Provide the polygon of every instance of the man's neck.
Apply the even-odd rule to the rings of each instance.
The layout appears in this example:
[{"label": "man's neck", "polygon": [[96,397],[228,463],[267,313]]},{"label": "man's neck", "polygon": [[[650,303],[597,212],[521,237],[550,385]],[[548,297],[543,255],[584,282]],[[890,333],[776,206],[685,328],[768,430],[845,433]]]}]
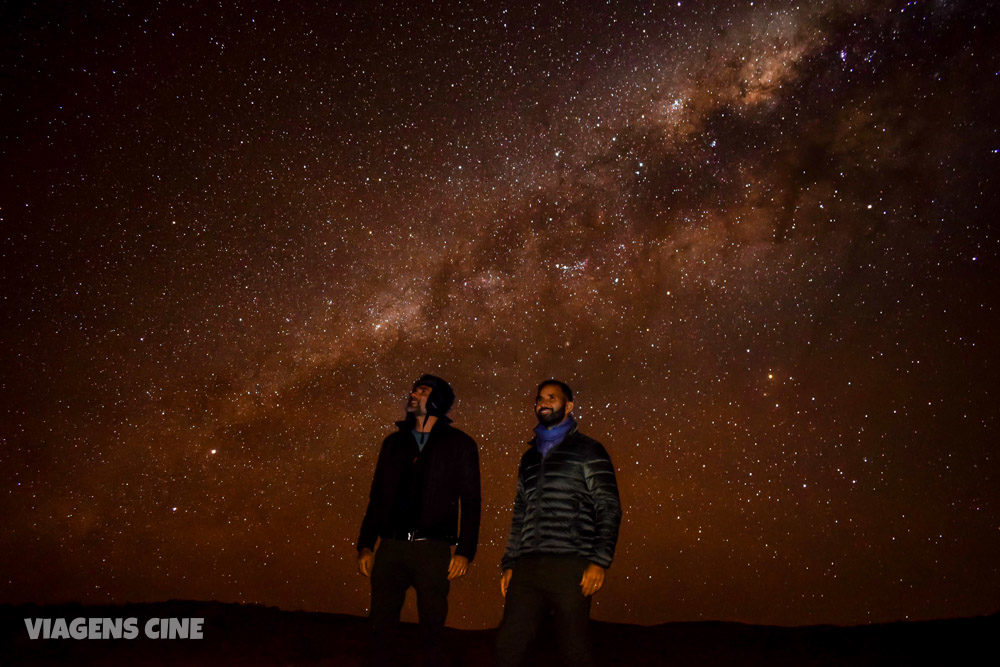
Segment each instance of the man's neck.
[{"label": "man's neck", "polygon": [[414,415],[415,421],[414,429],[420,433],[427,433],[431,431],[438,418],[439,417],[430,415],[424,416]]},{"label": "man's neck", "polygon": [[556,424],[550,426],[542,425],[547,430],[551,430],[559,427],[564,425],[568,420],[570,416],[568,414],[563,420]]}]

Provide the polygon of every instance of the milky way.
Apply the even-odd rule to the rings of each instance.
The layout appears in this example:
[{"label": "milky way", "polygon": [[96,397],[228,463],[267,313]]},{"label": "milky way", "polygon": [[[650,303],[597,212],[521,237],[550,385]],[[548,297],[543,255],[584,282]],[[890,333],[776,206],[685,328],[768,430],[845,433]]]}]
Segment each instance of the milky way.
[{"label": "milky way", "polygon": [[2,602],[119,602],[186,597],[364,615],[369,586],[356,571],[354,546],[380,441],[400,416],[411,381],[426,371],[444,376],[458,393],[454,422],[477,440],[482,460],[484,511],[481,547],[469,575],[452,586],[450,625],[491,628],[502,614],[498,578],[519,456],[530,434],[535,384],[554,375],[574,386],[581,430],[605,443],[617,468],[625,514],[616,558],[593,612],[597,619],[643,624],[703,619],[796,625],[968,616],[1000,609],[1000,470],[995,452],[998,384],[997,171],[1000,167],[998,7],[973,1],[841,2],[498,4],[406,3],[348,8],[248,2],[222,8],[201,3],[30,3],[4,10],[2,70],[2,447],[0,451]]}]

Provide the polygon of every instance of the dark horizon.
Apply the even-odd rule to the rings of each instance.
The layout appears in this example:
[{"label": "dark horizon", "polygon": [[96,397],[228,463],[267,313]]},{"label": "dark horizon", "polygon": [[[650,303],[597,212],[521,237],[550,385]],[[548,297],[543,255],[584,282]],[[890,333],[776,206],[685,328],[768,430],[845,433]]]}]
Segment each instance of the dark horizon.
[{"label": "dark horizon", "polygon": [[449,626],[488,629],[500,620],[499,562],[509,523],[517,461],[530,434],[535,384],[555,376],[573,386],[581,430],[605,444],[616,466],[624,513],[617,555],[591,614],[596,620],[644,625],[707,619],[793,627],[975,617],[1000,610],[1000,465],[995,452],[998,390],[1000,122],[1000,6],[968,0],[713,3],[530,5],[282,4],[248,1],[233,7],[20,3],[3,9],[0,205],[3,329],[0,333],[0,570],[0,603],[204,599],[365,615],[369,582],[356,573],[355,546],[379,443],[400,416],[410,383],[425,371],[444,376],[458,393],[452,418],[478,442],[484,479],[480,553],[450,596]]},{"label": "dark horizon", "polygon": [[[367,613],[349,613],[283,607],[269,604],[174,598],[170,599],[89,603],[74,601],[55,603],[17,602],[0,602],[0,612],[9,613],[16,612],[21,615],[30,610],[44,610],[49,618],[75,618],[85,612],[85,618],[102,617],[98,612],[114,609],[125,609],[168,608],[178,613],[183,610],[188,616],[172,616],[176,618],[190,618],[191,609],[209,608],[222,610],[218,618],[229,616],[225,610],[248,609],[293,616],[302,615],[326,616],[355,621],[368,625]],[[846,625],[825,623],[800,625],[759,624],[717,619],[688,620],[649,624],[639,623],[625,623],[591,618],[592,623],[601,626],[626,626],[647,629],[669,626],[699,625],[748,626],[765,629],[798,630],[821,628],[830,628],[846,630],[876,627],[908,626],[988,620],[1000,622],[1000,609],[994,612],[963,617],[947,617],[910,620],[904,619]],[[415,613],[410,620],[401,620],[401,625],[411,627],[410,632],[416,632],[418,628],[413,599],[408,596],[406,604],[407,610]],[[445,625],[450,631],[476,633],[495,631],[497,627],[475,628],[454,627],[449,620]],[[17,629],[13,632],[7,627],[8,635],[18,635]],[[53,612],[73,612],[60,615]]]},{"label": "dark horizon", "polygon": [[[83,661],[105,665],[168,664],[212,665],[221,663],[339,665],[364,664],[367,619],[346,615],[285,611],[270,607],[252,607],[188,601],[173,602],[105,607],[73,607],[11,608],[0,604],[0,648],[14,665]],[[985,617],[853,627],[818,626],[798,628],[757,626],[720,622],[682,622],[649,627],[597,622],[591,628],[600,665],[644,664],[647,659],[669,652],[672,665],[758,665],[803,667],[807,665],[971,664],[996,651],[993,642],[1000,615]],[[139,637],[115,640],[27,639],[20,617],[39,612],[53,619],[83,614],[88,618],[132,618],[140,626],[150,619],[173,618],[197,619],[204,631],[202,639],[166,641]],[[491,665],[494,630],[459,630],[447,628],[444,633],[446,647],[457,665]],[[549,665],[557,658],[552,645],[542,634],[526,667]],[[406,623],[401,630],[407,645],[416,644],[417,626]],[[402,663],[413,657],[409,654],[399,657]]]}]

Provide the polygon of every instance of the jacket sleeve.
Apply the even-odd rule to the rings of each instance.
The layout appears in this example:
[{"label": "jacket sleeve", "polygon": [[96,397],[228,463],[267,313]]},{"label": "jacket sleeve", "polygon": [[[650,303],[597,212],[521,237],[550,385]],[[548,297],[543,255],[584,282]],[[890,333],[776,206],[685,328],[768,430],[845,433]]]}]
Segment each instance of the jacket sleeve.
[{"label": "jacket sleeve", "polygon": [[477,550],[481,515],[481,488],[478,450],[475,442],[469,438],[469,453],[465,458],[465,463],[461,472],[462,477],[460,499],[460,530],[455,554],[463,556],[472,561]]},{"label": "jacket sleeve", "polygon": [[585,481],[593,502],[594,510],[595,535],[593,546],[593,562],[601,567],[608,568],[612,562],[617,541],[622,512],[614,468],[607,451],[598,443],[596,453],[585,465]]},{"label": "jacket sleeve", "polygon": [[356,547],[359,552],[363,549],[374,549],[379,530],[379,517],[384,515],[382,507],[385,501],[383,487],[387,454],[387,440],[382,443],[377,461],[370,492],[368,505],[362,523]]},{"label": "jacket sleeve", "polygon": [[511,568],[520,555],[522,529],[525,513],[525,496],[522,476],[519,470],[517,485],[513,507],[511,527],[504,554],[501,561],[501,569],[506,570]]}]

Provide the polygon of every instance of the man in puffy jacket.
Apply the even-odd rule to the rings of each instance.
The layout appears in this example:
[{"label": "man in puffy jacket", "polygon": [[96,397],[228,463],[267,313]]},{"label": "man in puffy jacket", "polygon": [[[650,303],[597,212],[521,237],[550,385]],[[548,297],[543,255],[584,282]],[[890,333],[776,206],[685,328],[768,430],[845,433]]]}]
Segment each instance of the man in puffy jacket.
[{"label": "man in puffy jacket", "polygon": [[384,440],[377,461],[368,504],[357,543],[359,571],[371,580],[372,663],[389,664],[407,588],[412,586],[416,592],[424,661],[428,664],[441,664],[438,638],[446,620],[450,582],[464,575],[477,550],[481,501],[479,459],[475,441],[451,425],[447,414],[454,401],[454,393],[446,381],[433,375],[424,375],[415,382],[406,405],[406,419],[395,424],[399,429]]},{"label": "man in puffy jacket", "polygon": [[552,611],[560,650],[566,664],[586,667],[593,664],[588,627],[591,596],[600,589],[613,557],[622,513],[614,470],[608,453],[600,443],[580,433],[572,416],[573,394],[569,386],[558,380],[546,380],[539,385],[534,408],[539,423],[529,447],[520,462],[511,529],[502,563],[501,591],[505,598],[504,614],[497,637],[497,662],[500,667],[519,667],[528,647],[545,615]]}]

